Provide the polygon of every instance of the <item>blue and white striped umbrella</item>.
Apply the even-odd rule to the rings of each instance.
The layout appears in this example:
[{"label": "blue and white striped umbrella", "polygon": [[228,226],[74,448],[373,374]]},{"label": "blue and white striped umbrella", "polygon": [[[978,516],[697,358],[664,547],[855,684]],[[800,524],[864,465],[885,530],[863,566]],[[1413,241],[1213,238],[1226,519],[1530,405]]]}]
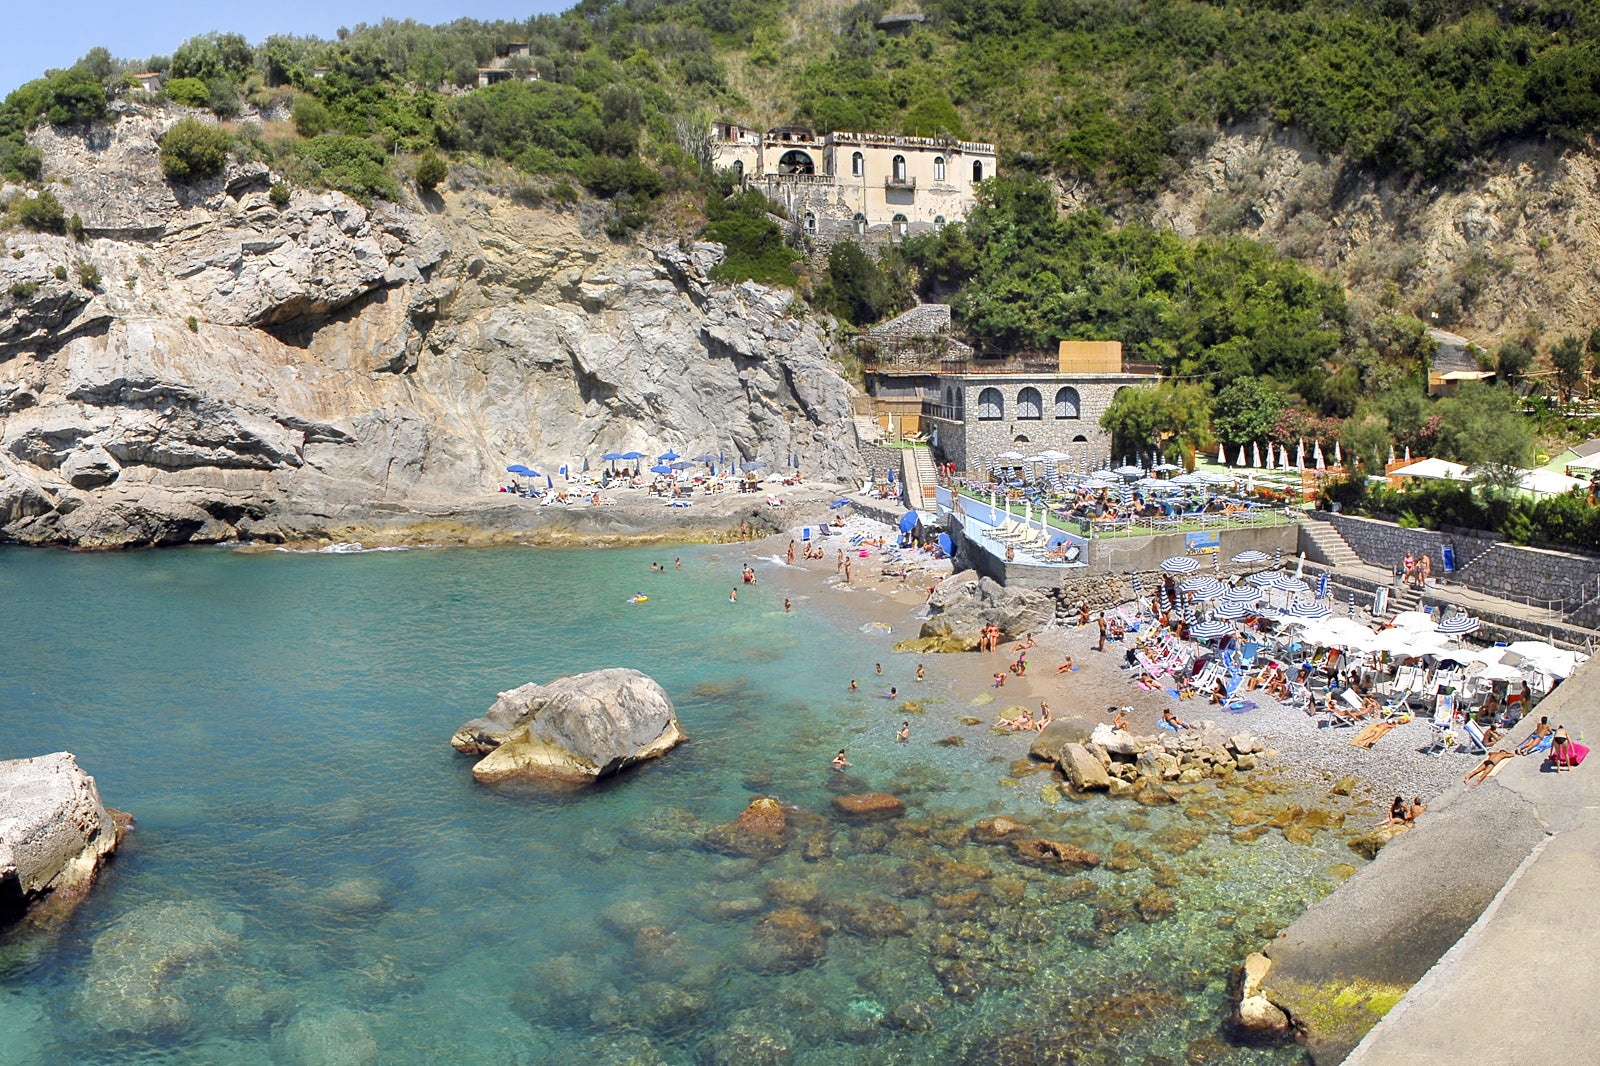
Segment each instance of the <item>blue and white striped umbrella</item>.
[{"label": "blue and white striped umbrella", "polygon": [[1241,586],[1230,590],[1223,594],[1221,602],[1230,606],[1246,608],[1252,608],[1258,604],[1265,598],[1263,593],[1258,589],[1248,586]]},{"label": "blue and white striped umbrella", "polygon": [[1233,555],[1230,562],[1241,565],[1254,565],[1268,563],[1271,557],[1261,551],[1253,549],[1249,549]]},{"label": "blue and white striped umbrella", "polygon": [[1210,600],[1222,595],[1226,587],[1214,577],[1207,575],[1196,575],[1181,583],[1180,588],[1201,600]]},{"label": "blue and white striped umbrella", "polygon": [[1280,575],[1274,571],[1262,571],[1249,575],[1246,579],[1247,583],[1258,588],[1274,587],[1274,583]]},{"label": "blue and white striped umbrella", "polygon": [[1480,620],[1474,617],[1469,616],[1463,612],[1458,612],[1443,619],[1436,628],[1436,632],[1448,635],[1465,635],[1476,631],[1480,625]]},{"label": "blue and white striped umbrella", "polygon": [[1282,573],[1274,574],[1272,580],[1267,587],[1295,594],[1309,592],[1309,587],[1305,581]]},{"label": "blue and white striped umbrella", "polygon": [[1158,585],[1158,600],[1159,608],[1162,613],[1166,613],[1170,607],[1170,602],[1165,584]]},{"label": "blue and white striped umbrella", "polygon": [[1332,612],[1327,606],[1320,602],[1313,600],[1296,599],[1288,608],[1288,613],[1294,617],[1309,620],[1318,620],[1330,617]]},{"label": "blue and white striped umbrella", "polygon": [[1197,623],[1191,627],[1190,634],[1201,639],[1210,639],[1225,636],[1232,633],[1234,628],[1229,622],[1219,619],[1212,619]]},{"label": "blue and white striped umbrella", "polygon": [[1245,618],[1251,612],[1251,608],[1240,604],[1229,603],[1225,600],[1212,611],[1215,618],[1231,620],[1237,620]]},{"label": "blue and white striped umbrella", "polygon": [[1141,598],[1144,596],[1142,581],[1138,573],[1133,573],[1130,578],[1130,582],[1136,597]]},{"label": "blue and white striped umbrella", "polygon": [[1348,613],[1349,617],[1354,618],[1356,615],[1356,606],[1353,594],[1348,597]]},{"label": "blue and white striped umbrella", "polygon": [[1176,575],[1194,574],[1199,568],[1199,562],[1194,558],[1187,556],[1176,556],[1165,559],[1161,564],[1160,568],[1163,573]]}]

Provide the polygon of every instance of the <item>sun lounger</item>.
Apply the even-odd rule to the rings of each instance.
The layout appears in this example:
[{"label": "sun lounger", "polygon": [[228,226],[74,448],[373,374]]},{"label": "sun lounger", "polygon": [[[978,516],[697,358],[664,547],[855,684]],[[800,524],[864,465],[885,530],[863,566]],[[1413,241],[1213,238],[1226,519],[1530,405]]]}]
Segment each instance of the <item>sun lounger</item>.
[{"label": "sun lounger", "polygon": [[1434,737],[1432,742],[1426,750],[1430,752],[1441,752],[1447,750],[1453,741],[1454,707],[1454,697],[1448,693],[1438,696],[1433,717]]},{"label": "sun lounger", "polygon": [[1487,754],[1488,750],[1481,727],[1476,722],[1469,719],[1463,727],[1460,746],[1469,751],[1475,751],[1482,754]]}]

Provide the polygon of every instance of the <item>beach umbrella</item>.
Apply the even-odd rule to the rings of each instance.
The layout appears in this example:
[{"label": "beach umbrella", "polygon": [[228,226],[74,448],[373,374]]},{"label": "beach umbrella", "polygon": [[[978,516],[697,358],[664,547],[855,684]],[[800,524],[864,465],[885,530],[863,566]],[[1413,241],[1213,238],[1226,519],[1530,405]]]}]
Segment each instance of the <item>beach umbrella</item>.
[{"label": "beach umbrella", "polygon": [[1181,466],[1165,462],[1162,462],[1155,465],[1152,469],[1157,472],[1173,472],[1183,470]]},{"label": "beach umbrella", "polygon": [[1270,558],[1266,553],[1253,549],[1248,549],[1232,556],[1231,562],[1242,565],[1250,565],[1263,564],[1269,562]]},{"label": "beach umbrella", "polygon": [[1325,619],[1330,617],[1332,613],[1328,607],[1313,600],[1296,599],[1288,606],[1288,613],[1297,618],[1312,620]]},{"label": "beach umbrella", "polygon": [[1241,586],[1226,591],[1222,596],[1221,603],[1228,606],[1243,608],[1253,608],[1264,598],[1264,594],[1258,589],[1247,586]]},{"label": "beach umbrella", "polygon": [[1469,616],[1463,612],[1458,612],[1442,620],[1434,631],[1441,634],[1456,636],[1468,634],[1476,631],[1480,625],[1479,619]]},{"label": "beach umbrella", "polygon": [[1129,464],[1118,467],[1113,472],[1120,477],[1135,478],[1139,478],[1144,472],[1143,468]]},{"label": "beach umbrella", "polygon": [[1270,471],[1276,469],[1274,448],[1269,441],[1266,451],[1266,469]]},{"label": "beach umbrella", "polygon": [[1158,604],[1161,612],[1164,614],[1169,610],[1171,605],[1165,584],[1158,585]]},{"label": "beach umbrella", "polygon": [[1388,457],[1388,463],[1393,464],[1396,459],[1396,454],[1393,442],[1391,441],[1389,446]]},{"label": "beach umbrella", "polygon": [[1169,483],[1176,486],[1193,487],[1204,485],[1208,483],[1204,477],[1197,473],[1183,474],[1173,479]]},{"label": "beach umbrella", "polygon": [[[748,471],[761,469],[769,465],[765,460],[756,460],[742,464],[741,469]],[[892,469],[891,472],[891,482],[892,480]]]},{"label": "beach umbrella", "polygon": [[625,461],[630,461],[644,458],[643,453],[636,451],[630,451],[620,455],[619,458]]},{"label": "beach umbrella", "polygon": [[1160,568],[1163,573],[1177,575],[1193,574],[1200,568],[1197,560],[1188,556],[1174,556],[1166,559],[1160,564]]},{"label": "beach umbrella", "polygon": [[665,464],[658,464],[650,468],[652,473],[663,474],[668,474],[672,473],[672,466]]},{"label": "beach umbrella", "polygon": [[718,457],[707,453],[703,453],[695,457],[693,461],[697,463],[714,463],[718,461]]},{"label": "beach umbrella", "polygon": [[1435,619],[1426,612],[1415,610],[1396,613],[1390,624],[1397,629],[1418,632],[1431,629],[1435,623]]},{"label": "beach umbrella", "polygon": [[1334,445],[1333,462],[1335,467],[1342,465],[1341,450],[1340,442],[1336,440]]},{"label": "beach umbrella", "polygon": [[1193,625],[1190,630],[1192,636],[1202,639],[1210,639],[1222,637],[1231,634],[1235,628],[1229,622],[1214,618],[1214,619],[1202,621]]},{"label": "beach umbrella", "polygon": [[1249,607],[1236,604],[1231,604],[1224,600],[1213,609],[1214,618],[1237,621],[1246,617],[1252,612]]},{"label": "beach umbrella", "polygon": [[608,452],[602,456],[603,461],[613,462],[622,459],[623,457],[622,453]]},{"label": "beach umbrella", "polygon": [[1227,457],[1224,446],[1219,442],[1219,449],[1216,461],[1218,465],[1225,466],[1227,465]]},{"label": "beach umbrella", "polygon": [[1143,591],[1142,581],[1139,574],[1136,572],[1130,576],[1130,582],[1136,598],[1142,599],[1144,594]]},{"label": "beach umbrella", "polygon": [[688,469],[693,464],[690,462],[682,460],[668,464],[673,471],[680,471]]},{"label": "beach umbrella", "polygon": [[1313,456],[1316,469],[1320,471],[1325,469],[1324,457],[1320,445],[1320,439],[1314,443],[1314,451]]},{"label": "beach umbrella", "polygon": [[901,533],[908,533],[913,530],[920,520],[916,511],[912,510],[903,514],[899,521],[899,529]]},{"label": "beach umbrella", "polygon": [[1286,445],[1280,445],[1280,468],[1286,471],[1290,469],[1290,463]]},{"label": "beach umbrella", "polygon": [[1266,587],[1283,591],[1297,595],[1301,593],[1309,592],[1309,586],[1305,581],[1280,573],[1275,573]]},{"label": "beach umbrella", "polygon": [[1246,454],[1245,447],[1241,444],[1239,448],[1237,459],[1235,463],[1236,467],[1243,468],[1246,464]]},{"label": "beach umbrella", "polygon": [[1251,466],[1259,468],[1262,464],[1259,443],[1252,443],[1252,461]]},{"label": "beach umbrella", "polygon": [[1356,615],[1356,608],[1354,596],[1351,594],[1348,599],[1348,616],[1353,619]]},{"label": "beach umbrella", "polygon": [[1329,574],[1325,572],[1318,578],[1316,597],[1319,600],[1326,598],[1328,589],[1329,579]]},{"label": "beach umbrella", "polygon": [[538,472],[522,464],[514,464],[507,467],[507,472],[516,474],[527,477],[536,477],[540,476]]},{"label": "beach umbrella", "polygon": [[547,490],[551,490],[553,487],[553,483],[551,477],[547,474],[545,477],[546,486]]},{"label": "beach umbrella", "polygon": [[1407,445],[1404,450],[1404,454],[1403,461],[1409,464],[1411,461],[1411,455],[1409,445]]},{"label": "beach umbrella", "polygon": [[671,462],[680,459],[681,455],[670,449],[658,456],[658,461]]},{"label": "beach umbrella", "polygon": [[1222,595],[1226,587],[1214,577],[1207,575],[1197,575],[1184,581],[1180,586],[1184,591],[1189,593],[1201,600],[1210,600]]},{"label": "beach umbrella", "polygon": [[1281,565],[1281,560],[1282,550],[1280,546],[1274,548],[1273,557],[1273,565],[1276,567]]},{"label": "beach umbrella", "polygon": [[1249,584],[1258,588],[1271,587],[1278,575],[1275,571],[1265,570],[1250,575],[1245,579]]}]

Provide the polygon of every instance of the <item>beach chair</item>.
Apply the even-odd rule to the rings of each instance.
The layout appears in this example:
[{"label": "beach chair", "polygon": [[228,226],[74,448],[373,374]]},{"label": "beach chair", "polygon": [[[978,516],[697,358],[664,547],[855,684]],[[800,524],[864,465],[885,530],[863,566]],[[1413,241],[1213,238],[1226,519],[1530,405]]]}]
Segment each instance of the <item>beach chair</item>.
[{"label": "beach chair", "polygon": [[1448,750],[1453,740],[1453,731],[1455,707],[1453,694],[1442,694],[1437,697],[1432,721],[1434,737],[1426,752],[1442,752]]},{"label": "beach chair", "polygon": [[1460,747],[1470,752],[1475,752],[1481,754],[1487,754],[1488,750],[1481,727],[1475,721],[1468,719],[1463,727]]},{"label": "beach chair", "polygon": [[1288,696],[1285,702],[1285,706],[1290,708],[1309,712],[1311,708],[1311,701],[1309,690],[1302,684],[1292,682],[1288,683]]},{"label": "beach chair", "polygon": [[1261,644],[1250,642],[1243,645],[1239,653],[1239,665],[1246,670],[1254,667],[1261,650]]}]

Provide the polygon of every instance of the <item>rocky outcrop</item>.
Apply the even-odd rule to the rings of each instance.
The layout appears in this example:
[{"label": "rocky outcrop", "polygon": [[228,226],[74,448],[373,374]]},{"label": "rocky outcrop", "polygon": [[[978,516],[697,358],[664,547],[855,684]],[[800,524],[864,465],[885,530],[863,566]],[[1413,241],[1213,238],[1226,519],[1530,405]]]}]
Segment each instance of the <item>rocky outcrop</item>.
[{"label": "rocky outcrop", "polygon": [[1059,765],[1074,790],[1081,792],[1090,791],[1103,791],[1110,789],[1110,777],[1099,759],[1095,758],[1084,745],[1077,743],[1068,743],[1063,748],[1059,757]]},{"label": "rocky outcrop", "polygon": [[765,859],[777,855],[787,847],[791,833],[786,812],[781,804],[771,797],[759,797],[750,803],[735,822],[712,828],[701,837],[701,844],[710,850],[739,857]]},{"label": "rocky outcrop", "polygon": [[944,645],[929,645],[929,650],[971,650],[977,648],[982,629],[990,625],[999,626],[1003,640],[1015,639],[1026,633],[1042,629],[1054,619],[1054,601],[1045,593],[1034,589],[1008,588],[973,571],[962,571],[945,578],[934,589],[928,601],[929,618],[922,624],[919,636],[925,640],[940,640]]},{"label": "rocky outcrop", "polygon": [[832,801],[833,808],[848,821],[867,822],[901,817],[905,812],[905,804],[898,797],[882,792],[835,796]]},{"label": "rocky outcrop", "polygon": [[390,524],[461,513],[481,521],[508,462],[577,467],[607,451],[715,453],[774,462],[796,454],[806,477],[850,481],[860,466],[851,419],[851,390],[827,355],[825,329],[780,290],[710,282],[721,246],[686,242],[650,249],[610,241],[577,209],[533,209],[475,189],[447,191],[433,204],[359,203],[342,194],[298,189],[281,208],[267,195],[277,176],[258,163],[232,165],[219,177],[177,186],[161,178],[155,140],[183,111],[124,108],[120,121],[91,133],[43,128],[33,135],[65,209],[85,222],[85,240],[18,232],[6,234],[0,270],[0,539],[94,547],[296,537],[360,523]]},{"label": "rocky outcrop", "polygon": [[666,692],[652,679],[638,671],[618,668],[568,676],[544,685],[530,684],[500,694],[484,717],[469,722],[457,732],[451,744],[464,753],[485,756],[473,768],[474,778],[487,785],[520,778],[585,784],[616,773],[639,762],[658,757],[685,739]]},{"label": "rocky outcrop", "polygon": [[62,752],[40,757],[0,762],[0,926],[16,920],[31,906],[49,898],[54,903],[74,901],[89,887],[100,867],[113,852],[121,836],[117,818],[101,802],[94,779],[78,766],[73,754]]}]

